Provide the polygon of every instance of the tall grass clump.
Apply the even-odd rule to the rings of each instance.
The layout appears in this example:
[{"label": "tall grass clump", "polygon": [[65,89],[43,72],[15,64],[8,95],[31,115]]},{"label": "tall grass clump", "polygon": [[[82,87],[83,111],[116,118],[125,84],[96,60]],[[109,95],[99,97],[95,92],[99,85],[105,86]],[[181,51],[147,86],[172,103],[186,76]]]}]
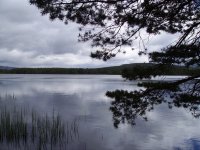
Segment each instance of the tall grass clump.
[{"label": "tall grass clump", "polygon": [[59,149],[65,149],[68,143],[69,144],[79,137],[78,124],[77,120],[70,122],[64,122],[59,114],[54,112],[50,115],[46,114],[42,115],[33,110],[30,111],[22,107],[19,107],[14,104],[12,108],[2,104],[4,103],[0,99],[0,144],[10,146],[15,146],[11,149],[17,148],[22,149],[40,150]]}]

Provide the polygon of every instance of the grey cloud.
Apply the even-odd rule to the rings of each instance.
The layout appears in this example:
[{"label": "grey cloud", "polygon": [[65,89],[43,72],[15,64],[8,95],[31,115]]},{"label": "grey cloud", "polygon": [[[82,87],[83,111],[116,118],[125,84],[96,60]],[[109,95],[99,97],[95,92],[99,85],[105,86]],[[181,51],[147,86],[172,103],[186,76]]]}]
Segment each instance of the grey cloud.
[{"label": "grey cloud", "polygon": [[0,48],[7,48],[12,49],[17,48],[23,51],[37,51],[41,54],[50,53],[63,53],[70,52],[75,53],[82,49],[82,44],[77,42],[77,36],[78,34],[77,29],[77,25],[72,24],[67,27],[61,22],[57,21],[53,22],[49,21],[48,16],[41,16],[39,10],[33,6],[29,6],[28,0],[4,0],[0,2],[0,16],[1,20],[0,27]]},{"label": "grey cloud", "polygon": [[[89,56],[90,52],[94,50],[90,47],[89,43],[80,43],[77,41],[78,31],[78,25],[73,23],[66,26],[63,22],[57,21],[51,22],[47,16],[41,16],[40,12],[35,6],[31,6],[27,0],[0,0],[0,54],[0,65],[18,66],[21,67],[25,66],[28,67],[56,67],[98,67],[103,66],[118,65],[126,63],[141,62],[146,62],[148,61],[147,57],[138,57],[137,52],[129,52],[125,55],[119,55],[115,58],[106,62],[101,61],[97,60],[92,60]],[[155,42],[150,44],[150,46],[155,46],[163,45],[163,41],[159,39],[155,39]],[[161,37],[161,39],[165,39],[165,37]]]}]

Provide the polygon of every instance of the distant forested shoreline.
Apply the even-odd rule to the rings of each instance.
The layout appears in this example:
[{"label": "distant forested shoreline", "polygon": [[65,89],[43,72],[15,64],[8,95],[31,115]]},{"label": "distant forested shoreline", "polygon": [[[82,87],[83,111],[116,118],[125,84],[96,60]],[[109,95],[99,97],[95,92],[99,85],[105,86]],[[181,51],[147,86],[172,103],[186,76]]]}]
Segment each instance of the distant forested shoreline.
[{"label": "distant forested shoreline", "polygon": [[[134,74],[139,72],[142,74],[147,73],[145,72],[153,71],[155,67],[158,67],[154,64],[148,63],[138,63],[134,64],[127,64],[119,66],[106,67],[100,68],[20,68],[4,69],[0,69],[0,74],[97,74],[116,75],[121,75],[126,78],[129,78],[129,76],[134,75]],[[161,75],[193,75],[199,73],[200,73],[200,68],[195,67],[189,68],[181,66],[163,65],[161,68],[159,74],[157,71],[156,74]]]}]

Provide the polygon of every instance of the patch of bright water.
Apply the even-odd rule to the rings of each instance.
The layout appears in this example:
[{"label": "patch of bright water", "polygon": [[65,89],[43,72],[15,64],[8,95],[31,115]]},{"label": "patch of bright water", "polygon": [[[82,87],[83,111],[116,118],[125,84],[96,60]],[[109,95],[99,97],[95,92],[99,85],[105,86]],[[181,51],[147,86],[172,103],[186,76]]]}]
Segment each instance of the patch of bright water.
[{"label": "patch of bright water", "polygon": [[[94,75],[0,75],[0,94],[1,98],[2,112],[10,116],[10,122],[5,119],[0,124],[0,136],[5,139],[0,141],[0,148],[7,149],[48,149],[53,145],[53,150],[59,149],[78,150],[127,150],[138,149],[142,150],[149,149],[155,150],[158,149],[200,149],[200,134],[199,130],[200,120],[192,116],[191,113],[183,108],[175,108],[169,109],[166,104],[157,105],[154,110],[147,114],[148,118],[147,122],[140,118],[136,119],[136,125],[132,126],[128,124],[120,124],[118,129],[113,126],[112,112],[109,110],[112,99],[105,96],[106,91],[113,91],[117,89],[132,90],[138,89],[136,82],[125,81],[120,76]],[[17,122],[25,125],[19,129],[25,132],[21,138],[19,147],[15,146],[16,140],[13,136],[18,134],[18,129],[13,128],[13,130],[4,124],[16,125],[16,123],[13,119],[13,109],[9,106],[15,106],[19,114],[25,107],[28,112],[23,114],[25,120]],[[45,135],[47,134],[48,140],[44,138],[40,142],[39,131],[35,133],[36,142],[35,146],[32,142],[31,137],[33,137],[31,130],[34,127]],[[32,116],[32,112],[36,112],[35,118],[39,118],[40,122],[38,126],[31,124]],[[52,115],[54,111],[56,115],[54,119],[58,117],[58,127],[53,130],[53,120]],[[60,142],[51,142],[52,132],[56,138],[58,129],[60,134],[65,136],[57,136]],[[48,115],[48,125],[45,125],[46,119]],[[6,128],[6,131],[2,132],[1,128]],[[44,145],[39,148],[39,143]],[[27,138],[25,143],[23,137]],[[6,105],[6,112],[3,111]],[[26,145],[32,145],[27,148]],[[5,137],[8,133],[8,138]]]}]

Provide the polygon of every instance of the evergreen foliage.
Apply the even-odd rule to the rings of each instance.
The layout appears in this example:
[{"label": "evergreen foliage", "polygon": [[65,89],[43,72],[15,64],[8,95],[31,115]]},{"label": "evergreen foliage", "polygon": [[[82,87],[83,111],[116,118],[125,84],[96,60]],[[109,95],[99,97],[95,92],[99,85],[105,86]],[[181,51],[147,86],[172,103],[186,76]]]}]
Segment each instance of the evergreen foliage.
[{"label": "evergreen foliage", "polygon": [[[195,117],[199,117],[200,84],[198,79],[200,76],[200,72],[196,70],[194,74],[189,67],[196,67],[200,66],[200,4],[199,0],[30,0],[30,3],[38,7],[43,15],[48,14],[51,20],[58,19],[63,20],[66,24],[70,21],[75,22],[83,26],[80,29],[79,41],[91,41],[93,47],[98,47],[97,52],[91,53],[91,57],[99,59],[107,60],[115,56],[121,52],[125,53],[124,47],[129,47],[134,50],[134,41],[139,39],[143,46],[140,50],[139,54],[147,54],[149,57],[151,62],[157,64],[146,68],[141,67],[137,67],[133,69],[126,69],[122,75],[126,78],[130,80],[149,78],[158,75],[166,74],[167,70],[171,72],[174,65],[179,65],[188,67],[190,73],[189,73],[187,78],[171,82],[154,83],[152,82],[139,84],[144,88],[141,90],[132,92],[117,90],[113,92],[107,92],[107,96],[115,99],[111,107],[111,111],[113,112],[114,124],[117,127],[119,123],[126,121],[133,124],[138,115],[143,116],[148,111],[152,110],[154,105],[168,101],[169,104],[173,104],[174,106],[188,108]],[[150,50],[153,52],[149,52],[144,43],[141,31],[146,31],[147,34],[155,36],[164,32],[177,35],[177,39],[167,46],[158,51]],[[177,70],[175,74],[179,74]],[[187,85],[185,89],[185,84]]]},{"label": "evergreen foliage", "polygon": [[[70,21],[75,22],[81,25],[79,39],[81,41],[92,41],[92,46],[100,48],[96,52],[91,54],[92,57],[105,60],[112,58],[118,53],[123,51],[123,46],[129,46],[134,48],[133,41],[139,37],[142,41],[140,31],[145,30],[150,35],[156,35],[165,32],[172,34],[178,33],[180,35],[175,43],[163,49],[162,52],[156,53],[150,53],[150,57],[151,61],[159,63],[182,63],[188,65],[199,64],[199,49],[200,33],[199,29],[200,25],[200,8],[198,0],[121,0],[30,0],[30,3],[38,7],[43,15],[48,14],[51,20],[59,19],[65,22],[66,24]],[[147,53],[145,45],[144,48],[139,54]],[[195,60],[190,61],[193,56]],[[84,28],[88,26],[89,28]]]},{"label": "evergreen foliage", "polygon": [[[120,0],[49,0],[29,0],[31,4],[37,6],[41,11],[42,15],[48,14],[51,20],[59,19],[67,24],[69,22],[75,22],[83,26],[80,29],[79,41],[91,41],[93,47],[98,47],[97,51],[91,54],[92,57],[99,59],[107,60],[113,57],[118,53],[123,52],[124,47],[128,46],[133,49],[134,49],[133,41],[139,39],[143,42],[140,32],[145,30],[150,35],[154,36],[164,32],[171,34],[177,34],[177,40],[172,44],[165,47],[158,52],[149,52],[144,43],[143,44],[143,49],[140,50],[139,54],[148,54],[151,62],[158,64],[162,64],[175,65],[179,64],[187,66],[200,66],[200,29],[199,31],[200,23],[200,8],[198,0]],[[151,72],[149,72],[147,76],[145,74],[144,78],[150,76]],[[132,79],[143,77],[137,75]]]}]

